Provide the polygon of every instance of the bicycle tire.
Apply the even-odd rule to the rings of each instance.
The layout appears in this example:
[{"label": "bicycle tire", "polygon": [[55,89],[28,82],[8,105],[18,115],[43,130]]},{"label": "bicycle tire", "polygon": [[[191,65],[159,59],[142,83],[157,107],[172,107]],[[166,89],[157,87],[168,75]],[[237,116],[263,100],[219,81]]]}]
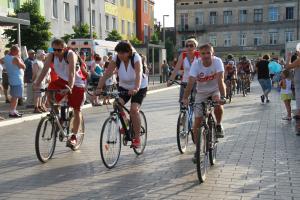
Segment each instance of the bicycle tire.
[{"label": "bicycle tire", "polygon": [[210,143],[209,150],[209,157],[210,163],[212,166],[215,165],[217,156],[217,140],[218,142],[216,135],[216,129],[214,120],[212,116],[210,115],[208,119],[209,125],[208,123],[209,129],[209,139]]},{"label": "bicycle tire", "polygon": [[178,149],[181,154],[184,154],[186,151],[188,143],[188,117],[187,112],[180,112],[179,117],[178,115],[177,126],[177,143]]},{"label": "bicycle tire", "polygon": [[141,129],[140,136],[141,144],[140,148],[133,148],[134,151],[136,155],[139,155],[143,154],[144,151],[146,147],[147,141],[147,121],[145,115],[143,111],[139,111],[140,115],[141,123]]},{"label": "bicycle tire", "polygon": [[206,149],[206,141],[202,138],[206,138],[206,131],[207,131],[204,126],[202,126],[199,128],[198,139],[196,146],[196,159],[197,173],[198,179],[200,184],[204,182],[205,182],[206,178],[207,171],[208,157]]},{"label": "bicycle tire", "polygon": [[[100,138],[100,153],[103,164],[109,169],[112,169],[117,163],[119,159],[121,150],[121,135],[118,129],[119,129],[118,123],[118,119],[112,118],[114,117],[110,117],[106,119],[102,127]],[[112,141],[110,137],[114,137],[115,136],[117,138],[112,138],[112,139],[116,140],[112,142],[112,144],[116,144],[117,149],[118,148],[115,155],[116,157],[112,159],[111,163],[106,156],[108,151],[112,149],[111,146],[111,141]],[[115,131],[114,129],[111,136],[110,132],[108,138],[105,138],[105,134],[106,128],[110,128],[109,131],[111,130],[112,123],[116,124],[115,125]]]},{"label": "bicycle tire", "polygon": [[245,83],[243,79],[242,82],[242,89],[243,97],[247,96],[246,95]]},{"label": "bicycle tire", "polygon": [[[76,145],[74,145],[70,148],[74,151],[77,151],[79,149],[83,142],[85,133],[85,125],[83,116],[81,116],[81,123],[79,127],[78,133],[76,134],[77,140]],[[70,116],[69,129],[69,133],[73,131],[71,131],[73,124],[74,116],[71,110],[69,116]]]},{"label": "bicycle tire", "polygon": [[[36,131],[35,144],[35,150],[37,157],[40,162],[45,163],[50,159],[51,159],[54,153],[56,145],[56,140],[57,136],[56,129],[54,122],[55,121],[48,116],[41,118]],[[41,151],[40,136],[44,137],[47,129],[47,125],[49,121],[51,127],[50,136],[50,140],[52,140],[52,142],[49,150],[47,155],[45,157]],[[46,140],[49,140],[49,138],[46,138]],[[43,134],[40,133],[43,131]],[[42,128],[43,126],[44,124],[44,128]]]}]

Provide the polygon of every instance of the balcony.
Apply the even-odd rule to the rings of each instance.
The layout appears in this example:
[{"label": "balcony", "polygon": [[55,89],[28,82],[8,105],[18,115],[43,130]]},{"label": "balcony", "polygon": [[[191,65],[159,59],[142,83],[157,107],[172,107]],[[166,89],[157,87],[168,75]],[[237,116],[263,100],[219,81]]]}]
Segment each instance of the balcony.
[{"label": "balcony", "polygon": [[206,29],[204,25],[194,25],[192,26],[187,24],[185,25],[177,25],[177,32],[182,33],[205,33],[206,31]]}]

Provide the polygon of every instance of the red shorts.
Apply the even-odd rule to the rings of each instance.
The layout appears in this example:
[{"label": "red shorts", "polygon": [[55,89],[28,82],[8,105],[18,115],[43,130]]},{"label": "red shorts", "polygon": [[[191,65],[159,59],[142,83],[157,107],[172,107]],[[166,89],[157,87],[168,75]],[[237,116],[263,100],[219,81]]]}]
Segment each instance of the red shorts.
[{"label": "red shorts", "polygon": [[[72,94],[69,94],[68,97],[68,102],[69,106],[76,110],[80,110],[82,105],[83,105],[84,100],[85,90],[84,88],[74,86],[72,90]],[[48,87],[49,90],[53,90],[66,89],[65,85],[68,85],[68,82],[60,78],[50,83]],[[57,102],[60,102],[64,97],[64,95],[58,94],[57,93],[55,97]]]}]

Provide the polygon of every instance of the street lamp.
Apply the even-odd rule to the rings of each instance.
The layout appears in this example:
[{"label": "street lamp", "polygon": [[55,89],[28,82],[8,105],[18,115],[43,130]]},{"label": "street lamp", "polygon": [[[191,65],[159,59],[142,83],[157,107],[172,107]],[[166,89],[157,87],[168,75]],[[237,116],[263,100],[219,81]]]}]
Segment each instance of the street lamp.
[{"label": "street lamp", "polygon": [[165,46],[165,17],[169,17],[169,15],[163,15],[163,40]]}]

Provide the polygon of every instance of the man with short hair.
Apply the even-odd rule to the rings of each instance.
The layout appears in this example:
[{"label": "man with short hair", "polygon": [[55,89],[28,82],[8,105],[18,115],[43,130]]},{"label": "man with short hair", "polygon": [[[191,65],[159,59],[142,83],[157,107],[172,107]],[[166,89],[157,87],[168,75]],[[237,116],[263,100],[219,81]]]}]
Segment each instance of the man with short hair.
[{"label": "man with short hair", "polygon": [[33,63],[35,59],[35,51],[31,49],[31,50],[28,51],[28,57],[24,62],[26,66],[24,78],[24,83],[25,83],[27,88],[26,90],[27,98],[26,102],[27,106],[25,107],[29,108],[33,107],[33,98],[32,81],[32,73],[33,75],[32,69]]},{"label": "man with short hair", "polygon": [[1,64],[5,65],[8,75],[9,82],[10,88],[10,93],[12,97],[11,99],[10,106],[10,110],[9,117],[13,118],[17,118],[22,117],[22,114],[20,113],[16,110],[18,102],[18,99],[21,99],[23,95],[24,77],[24,71],[26,67],[20,56],[20,51],[19,47],[15,45],[11,47],[10,52],[10,53],[0,60]]}]

